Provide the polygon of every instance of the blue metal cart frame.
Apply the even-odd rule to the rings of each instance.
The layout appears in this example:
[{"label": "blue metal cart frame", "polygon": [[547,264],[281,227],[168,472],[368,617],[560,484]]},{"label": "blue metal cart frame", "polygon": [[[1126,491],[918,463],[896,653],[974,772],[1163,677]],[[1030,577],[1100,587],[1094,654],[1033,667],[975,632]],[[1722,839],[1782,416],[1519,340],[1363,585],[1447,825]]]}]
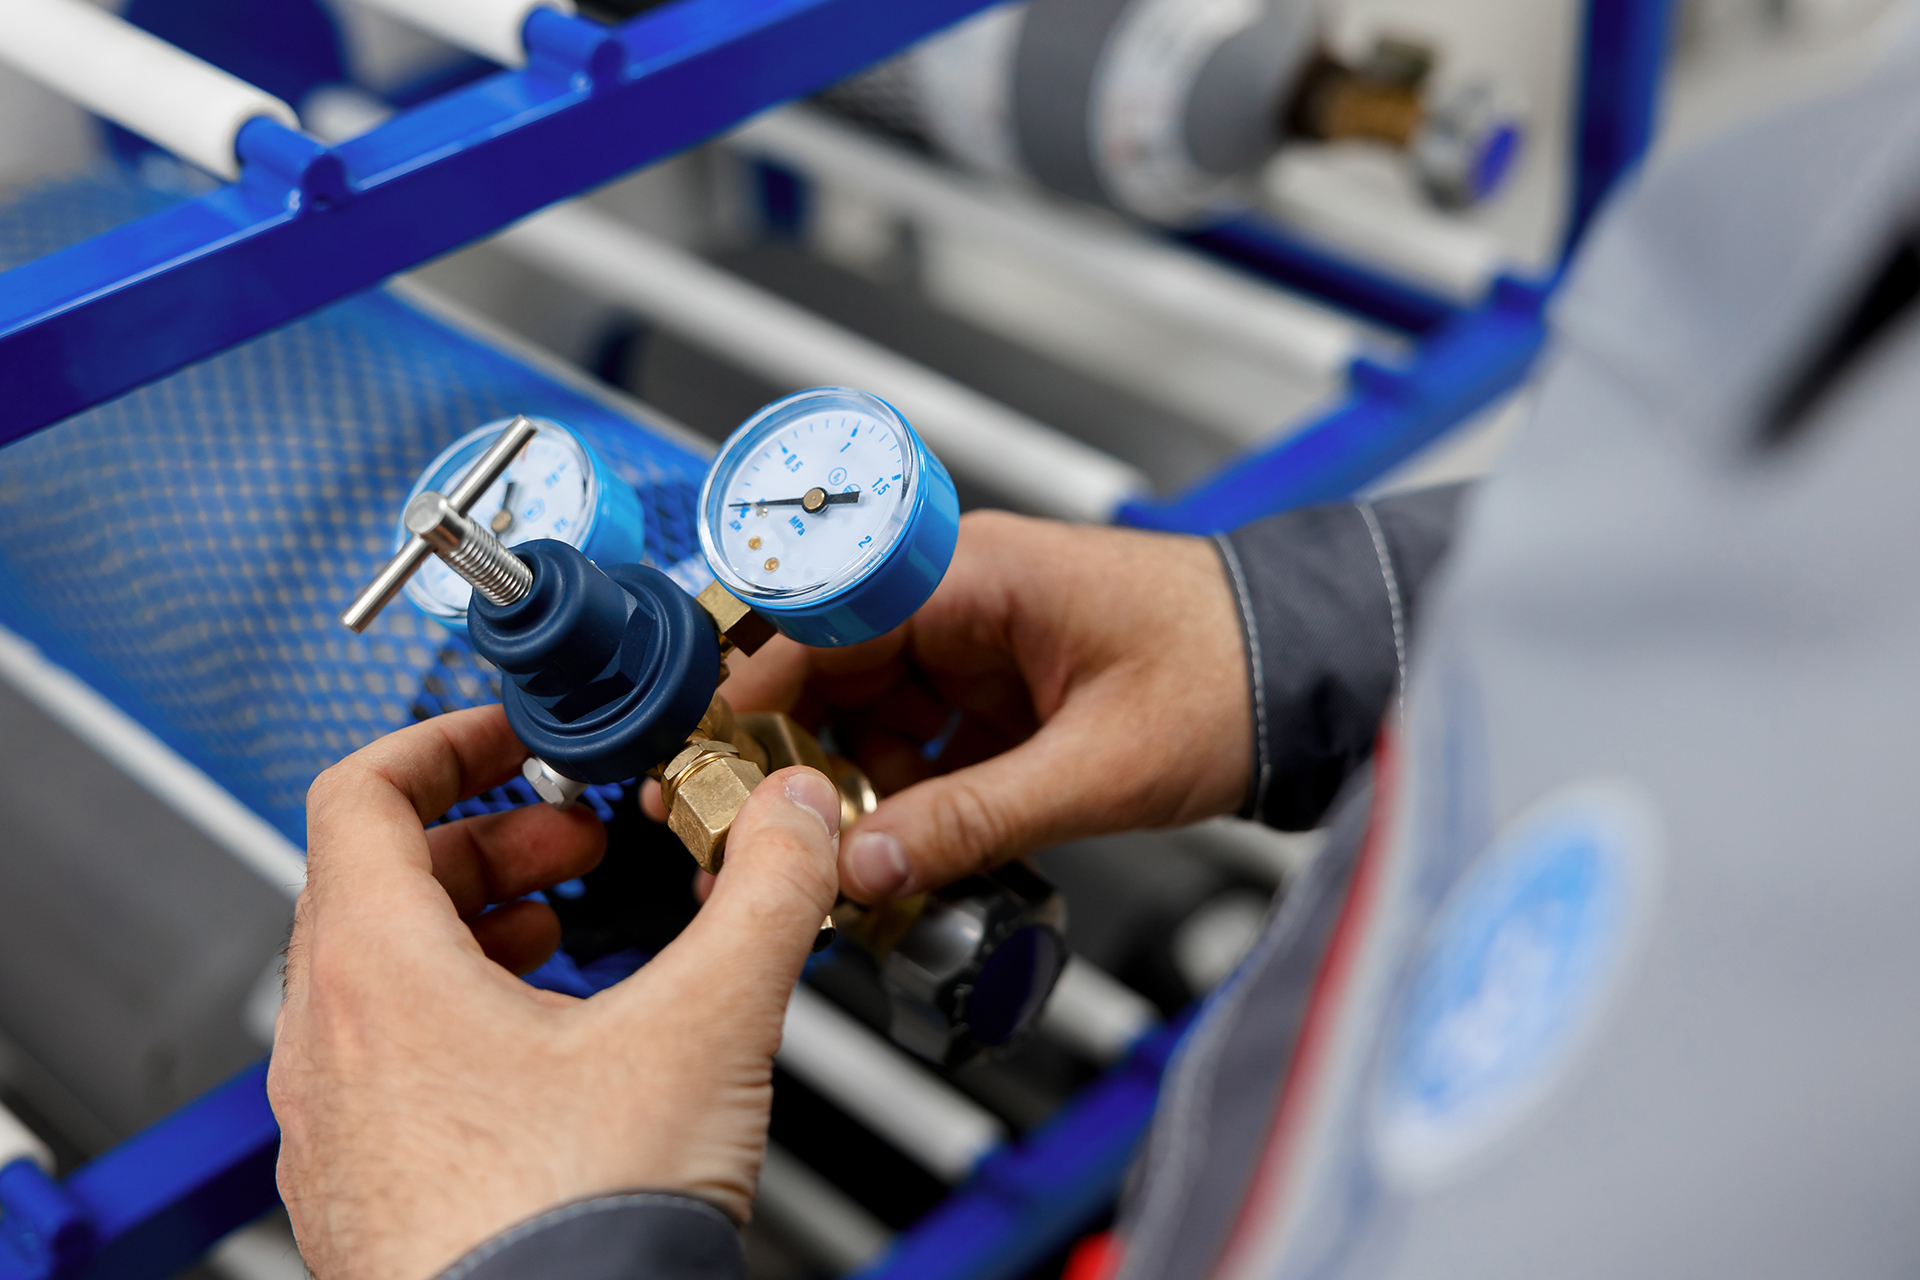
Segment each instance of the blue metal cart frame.
[{"label": "blue metal cart frame", "polygon": [[[335,148],[263,120],[242,131],[242,180],[0,275],[0,361],[10,393],[0,405],[0,444],[31,433],[504,226],[516,218],[706,139],[767,106],[816,90],[983,6],[980,0],[683,0],[614,28],[538,11],[526,27],[530,65],[459,88]],[[1416,337],[1415,354],[1403,368],[1356,361],[1348,401],[1274,448],[1242,459],[1180,496],[1128,506],[1123,522],[1196,532],[1222,529],[1293,505],[1348,496],[1522,381],[1546,336],[1541,312],[1565,265],[1546,281],[1499,280],[1480,304],[1466,308],[1292,238],[1280,228],[1243,220],[1188,234],[1195,246]],[[59,1181],[22,1159],[0,1169],[0,1280],[165,1277],[274,1204],[277,1133],[258,1065]],[[866,1274],[868,1280],[1011,1280],[1056,1253],[1110,1207],[1185,1019],[1154,1034],[1041,1128],[995,1155]],[[1588,0],[1567,255],[1650,139],[1666,38],[1667,0]]]}]

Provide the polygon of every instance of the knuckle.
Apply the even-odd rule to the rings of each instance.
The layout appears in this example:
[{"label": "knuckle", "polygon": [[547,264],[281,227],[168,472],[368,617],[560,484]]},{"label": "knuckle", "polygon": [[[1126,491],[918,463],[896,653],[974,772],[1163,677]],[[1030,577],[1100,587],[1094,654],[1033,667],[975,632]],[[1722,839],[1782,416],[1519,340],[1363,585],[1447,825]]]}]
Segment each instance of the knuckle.
[{"label": "knuckle", "polygon": [[1030,523],[1027,518],[1008,512],[990,509],[979,509],[963,513],[960,520],[960,530],[963,537],[994,541],[1017,536],[1022,527]]},{"label": "knuckle", "polygon": [[358,994],[365,979],[365,964],[352,946],[321,945],[311,939],[303,954],[306,1002],[309,1008],[322,1015],[338,1011],[348,1011],[361,1006]]},{"label": "knuckle", "polygon": [[953,869],[963,874],[970,874],[992,867],[1008,838],[1005,822],[997,807],[990,803],[977,788],[967,782],[956,782],[939,790],[933,797],[929,816],[938,844],[953,855]]},{"label": "knuckle", "polygon": [[356,767],[350,758],[337,762],[320,773],[309,786],[307,797],[309,809],[324,805],[342,788],[347,772]]},{"label": "knuckle", "polygon": [[286,1116],[301,1097],[295,1077],[297,1073],[291,1062],[292,1055],[276,1053],[270,1060],[266,1080],[266,1091],[270,1106],[276,1116]]}]

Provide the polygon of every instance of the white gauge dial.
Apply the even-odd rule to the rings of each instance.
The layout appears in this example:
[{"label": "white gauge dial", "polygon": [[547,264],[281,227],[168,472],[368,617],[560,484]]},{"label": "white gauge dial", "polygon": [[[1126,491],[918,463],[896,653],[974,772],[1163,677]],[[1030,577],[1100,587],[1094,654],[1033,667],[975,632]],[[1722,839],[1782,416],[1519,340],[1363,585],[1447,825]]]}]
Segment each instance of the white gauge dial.
[{"label": "white gauge dial", "polygon": [[729,585],[746,594],[789,599],[830,593],[890,551],[905,526],[915,479],[913,446],[892,423],[843,399],[771,426],[772,430],[740,440],[723,459],[712,499],[718,520],[716,558]]},{"label": "white gauge dial", "polygon": [[[471,507],[468,517],[510,546],[537,539],[554,539],[580,547],[586,538],[597,498],[595,472],[580,443],[569,433],[543,424],[540,431],[502,475]],[[407,586],[410,595],[431,613],[465,616],[473,588],[437,556],[428,560]],[[469,472],[497,432],[476,443],[458,462],[433,469],[423,479],[419,488],[448,492]]]}]

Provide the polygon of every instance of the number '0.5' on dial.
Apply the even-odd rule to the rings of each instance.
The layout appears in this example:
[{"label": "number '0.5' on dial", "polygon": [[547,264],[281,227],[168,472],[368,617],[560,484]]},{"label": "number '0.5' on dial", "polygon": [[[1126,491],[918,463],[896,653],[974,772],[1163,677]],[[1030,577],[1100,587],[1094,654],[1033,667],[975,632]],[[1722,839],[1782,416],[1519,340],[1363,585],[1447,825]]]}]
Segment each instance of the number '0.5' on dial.
[{"label": "number '0.5' on dial", "polygon": [[957,526],[958,502],[945,470],[898,412],[879,398],[851,389],[825,388],[796,394],[762,409],[728,439],[708,476],[701,498],[701,545],[719,581],[795,639],[818,646],[852,643],[890,630],[926,601],[950,562]]}]

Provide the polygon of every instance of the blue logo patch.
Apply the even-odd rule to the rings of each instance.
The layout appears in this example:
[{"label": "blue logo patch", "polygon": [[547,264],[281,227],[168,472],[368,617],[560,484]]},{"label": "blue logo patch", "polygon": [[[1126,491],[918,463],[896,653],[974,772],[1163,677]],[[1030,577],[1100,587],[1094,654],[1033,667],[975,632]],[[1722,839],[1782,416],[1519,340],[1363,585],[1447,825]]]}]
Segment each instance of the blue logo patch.
[{"label": "blue logo patch", "polygon": [[1651,808],[1638,792],[1617,784],[1588,783],[1558,792],[1524,815],[1446,898],[1420,955],[1376,1082],[1372,1111],[1373,1148],[1384,1174],[1401,1185],[1428,1185],[1461,1167],[1507,1133],[1544,1098],[1590,1032],[1644,922],[1658,832]]}]

